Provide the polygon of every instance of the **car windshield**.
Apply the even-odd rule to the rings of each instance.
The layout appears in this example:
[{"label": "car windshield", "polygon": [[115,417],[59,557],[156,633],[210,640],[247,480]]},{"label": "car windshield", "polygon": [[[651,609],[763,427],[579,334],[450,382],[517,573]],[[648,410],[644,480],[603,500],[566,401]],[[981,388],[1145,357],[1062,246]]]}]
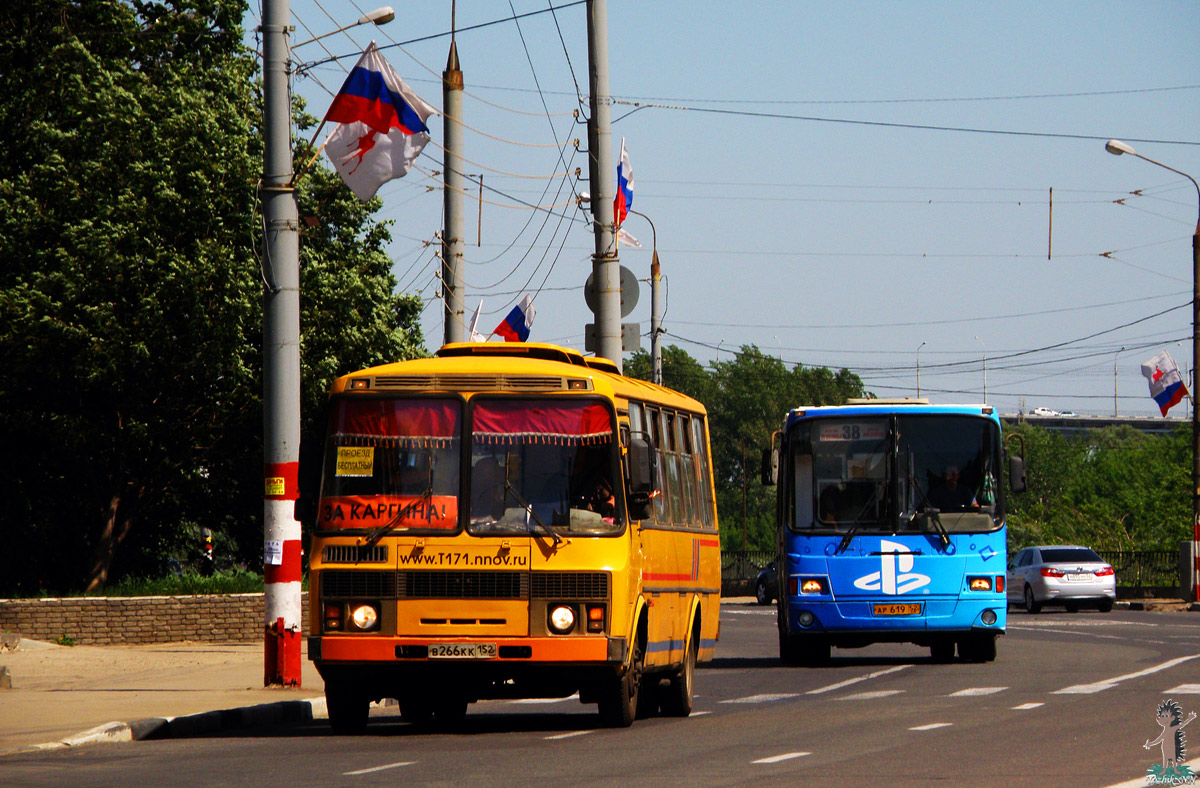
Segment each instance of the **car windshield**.
[{"label": "car windshield", "polygon": [[1065,548],[1044,548],[1040,550],[1043,563],[1069,563],[1092,562],[1103,562],[1102,558],[1091,549],[1079,547],[1069,547]]},{"label": "car windshield", "polygon": [[318,517],[318,529],[369,529],[380,536],[390,530],[457,529],[458,514],[461,403],[457,400],[348,397],[334,400],[328,426]]},{"label": "car windshield", "polygon": [[600,401],[581,399],[504,399],[474,399],[471,415],[471,442],[469,488],[469,531],[478,535],[509,534],[566,530],[572,533],[611,534],[622,530],[616,469],[611,410]]},{"label": "car windshield", "polygon": [[992,420],[973,416],[913,414],[846,417],[813,420],[796,424],[792,441],[793,525],[798,528],[832,529],[842,533],[911,530],[940,533],[995,530],[1002,520],[996,474],[999,461],[998,430]]}]

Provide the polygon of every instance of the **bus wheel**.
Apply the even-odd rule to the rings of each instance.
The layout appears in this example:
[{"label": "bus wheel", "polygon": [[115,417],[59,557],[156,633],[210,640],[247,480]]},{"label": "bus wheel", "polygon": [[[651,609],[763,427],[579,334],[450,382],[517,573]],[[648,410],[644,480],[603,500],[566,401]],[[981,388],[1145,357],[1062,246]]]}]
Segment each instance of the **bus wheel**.
[{"label": "bus wheel", "polygon": [[997,655],[997,635],[989,633],[973,633],[958,642],[959,655],[969,662],[991,662],[995,660]]},{"label": "bus wheel", "polygon": [[675,717],[688,717],[693,709],[693,693],[694,677],[697,660],[698,640],[699,635],[698,628],[689,643],[685,654],[684,663],[679,672],[672,677],[662,697],[661,706],[664,715]]},{"label": "bus wheel", "polygon": [[339,735],[352,735],[362,733],[365,728],[369,714],[369,699],[352,685],[336,681],[327,681],[325,685],[325,693],[328,716],[333,731]]},{"label": "bus wheel", "polygon": [[602,720],[608,727],[630,727],[637,715],[644,663],[644,653],[641,637],[635,638],[629,666],[621,676],[615,676],[607,680],[601,689],[598,705]]},{"label": "bus wheel", "polygon": [[934,663],[947,663],[952,661],[955,653],[955,641],[949,638],[934,640],[930,646],[931,657]]}]

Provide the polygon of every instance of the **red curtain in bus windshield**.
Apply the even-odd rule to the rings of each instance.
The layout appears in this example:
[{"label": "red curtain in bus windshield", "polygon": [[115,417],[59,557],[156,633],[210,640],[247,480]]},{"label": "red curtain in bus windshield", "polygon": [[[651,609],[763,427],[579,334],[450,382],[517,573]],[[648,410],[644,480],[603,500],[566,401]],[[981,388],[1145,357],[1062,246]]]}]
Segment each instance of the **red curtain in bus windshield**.
[{"label": "red curtain in bus windshield", "polygon": [[335,399],[330,419],[318,527],[325,529],[361,528],[374,529],[388,525],[397,529],[453,529],[457,527],[461,405],[457,400],[427,399]]}]

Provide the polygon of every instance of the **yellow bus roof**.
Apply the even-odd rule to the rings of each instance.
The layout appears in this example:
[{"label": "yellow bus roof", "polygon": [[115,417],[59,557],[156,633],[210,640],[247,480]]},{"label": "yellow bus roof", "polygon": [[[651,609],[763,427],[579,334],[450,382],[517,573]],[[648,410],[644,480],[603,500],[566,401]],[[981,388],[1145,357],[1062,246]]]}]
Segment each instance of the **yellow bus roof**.
[{"label": "yellow bus roof", "polygon": [[568,380],[590,380],[593,391],[609,397],[632,398],[672,404],[691,411],[706,412],[702,403],[681,393],[638,379],[625,377],[616,371],[616,365],[609,359],[585,356],[577,350],[546,343],[453,343],[445,345],[432,357],[389,363],[357,371],[337,378],[331,386],[330,393],[339,393],[360,386],[369,390],[399,393],[436,392],[476,392],[490,391],[546,393],[558,390],[570,391]]}]

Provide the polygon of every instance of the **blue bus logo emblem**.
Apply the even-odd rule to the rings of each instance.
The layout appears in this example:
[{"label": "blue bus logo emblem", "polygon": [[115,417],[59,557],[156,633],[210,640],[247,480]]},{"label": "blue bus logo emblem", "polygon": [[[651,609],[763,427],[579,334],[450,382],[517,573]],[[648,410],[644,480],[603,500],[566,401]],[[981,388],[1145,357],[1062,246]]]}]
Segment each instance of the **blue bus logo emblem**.
[{"label": "blue bus logo emblem", "polygon": [[886,540],[881,540],[880,570],[858,578],[854,582],[854,586],[860,590],[879,592],[886,595],[900,595],[922,588],[930,583],[930,577],[923,574],[911,572],[916,561],[906,545]]}]

